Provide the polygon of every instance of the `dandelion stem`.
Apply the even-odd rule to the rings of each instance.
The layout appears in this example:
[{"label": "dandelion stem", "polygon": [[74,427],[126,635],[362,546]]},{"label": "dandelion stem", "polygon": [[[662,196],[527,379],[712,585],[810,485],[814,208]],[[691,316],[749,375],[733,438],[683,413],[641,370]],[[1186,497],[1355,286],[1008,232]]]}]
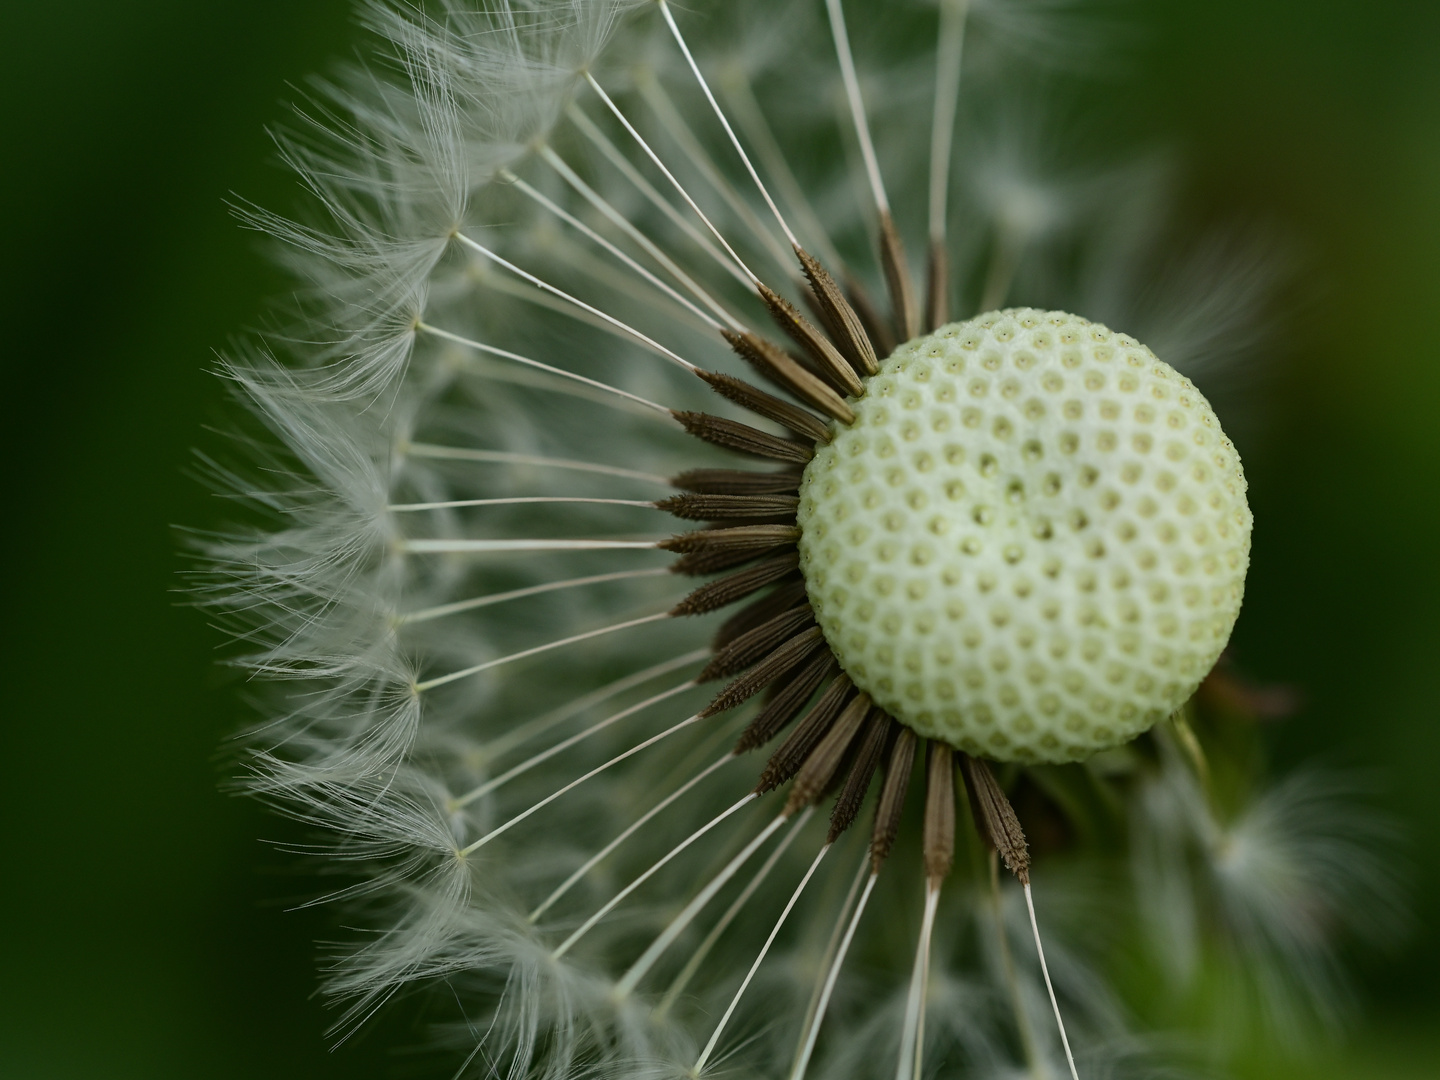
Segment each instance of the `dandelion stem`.
[{"label": "dandelion stem", "polygon": [[1209,764],[1203,748],[1189,720],[1190,709],[1187,703],[1171,716],[1171,723],[1178,741],[1188,757],[1203,790],[1208,798],[1212,796]]}]

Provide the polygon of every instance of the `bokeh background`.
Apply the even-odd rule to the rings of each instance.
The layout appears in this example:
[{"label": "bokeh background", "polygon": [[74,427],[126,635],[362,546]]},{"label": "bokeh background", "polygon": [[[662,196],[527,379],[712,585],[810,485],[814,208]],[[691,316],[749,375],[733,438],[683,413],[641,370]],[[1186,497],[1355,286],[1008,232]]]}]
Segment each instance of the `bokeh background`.
[{"label": "bokeh background", "polygon": [[[402,1066],[377,1033],[331,1052],[321,1037],[327,1010],[313,997],[315,944],[332,926],[329,912],[284,910],[313,886],[264,840],[294,838],[289,826],[220,791],[223,741],[245,717],[234,686],[214,664],[222,639],[174,594],[181,566],[173,525],[215,525],[226,510],[187,474],[191,451],[225,415],[222,386],[207,370],[213,351],[253,324],[285,283],[224,206],[232,191],[284,210],[298,198],[293,181],[275,165],[262,125],[284,118],[289,85],[361,44],[348,0],[73,0],[65,4],[0,4],[0,427],[5,445],[0,802],[0,1076],[21,1080],[383,1076]],[[1186,166],[1182,211],[1197,222],[1228,217],[1286,236],[1295,271],[1245,447],[1257,523],[1254,571],[1234,650],[1251,675],[1302,687],[1307,707],[1270,734],[1275,757],[1367,769],[1383,806],[1402,824],[1416,929],[1394,954],[1359,958],[1362,1009],[1345,1042],[1298,1061],[1254,1060],[1248,1076],[1420,1080],[1440,1073],[1440,333],[1440,4],[1399,0],[1137,0],[1125,14],[1139,33],[1123,80],[1095,90],[1094,115],[1179,148]]]}]

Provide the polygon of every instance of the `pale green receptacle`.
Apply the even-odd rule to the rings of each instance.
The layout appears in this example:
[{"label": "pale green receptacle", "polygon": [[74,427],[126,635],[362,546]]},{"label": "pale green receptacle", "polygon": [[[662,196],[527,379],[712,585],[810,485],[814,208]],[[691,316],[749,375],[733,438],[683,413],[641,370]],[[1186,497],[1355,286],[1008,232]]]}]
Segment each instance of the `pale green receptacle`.
[{"label": "pale green receptacle", "polygon": [[1205,399],[1190,382],[1132,339],[1066,313],[1014,308],[950,325],[900,347],[870,380],[849,427],[840,426],[806,469],[799,508],[801,565],[818,621],[847,674],[910,728],[974,754],[1000,760],[1063,762],[1125,742],[1183,703],[1217,660],[1238,615],[1248,563],[1252,521],[1239,457]]}]

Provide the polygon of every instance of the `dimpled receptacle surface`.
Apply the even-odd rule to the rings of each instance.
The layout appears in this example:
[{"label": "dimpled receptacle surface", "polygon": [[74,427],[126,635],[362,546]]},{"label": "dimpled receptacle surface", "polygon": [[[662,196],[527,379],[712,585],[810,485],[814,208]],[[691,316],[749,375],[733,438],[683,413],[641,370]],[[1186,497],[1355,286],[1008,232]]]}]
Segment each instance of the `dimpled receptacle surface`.
[{"label": "dimpled receptacle surface", "polygon": [[1001,761],[1058,762],[1077,760],[1131,739],[1182,704],[1217,660],[1238,615],[1248,563],[1252,522],[1239,455],[1194,385],[1131,338],[1067,313],[1012,308],[951,325],[901,346],[869,381],[852,426],[839,428],[806,469],[799,506],[801,566],[819,624],[847,674],[902,723],[969,753]]}]

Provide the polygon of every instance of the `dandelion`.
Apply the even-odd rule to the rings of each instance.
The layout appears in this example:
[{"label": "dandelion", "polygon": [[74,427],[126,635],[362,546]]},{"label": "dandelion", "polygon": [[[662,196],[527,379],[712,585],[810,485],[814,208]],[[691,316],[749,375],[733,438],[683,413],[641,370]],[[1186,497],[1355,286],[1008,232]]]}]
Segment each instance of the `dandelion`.
[{"label": "dandelion", "polygon": [[[277,686],[271,714],[253,735],[248,785],[319,829],[355,876],[338,894],[371,933],[332,960],[326,979],[347,1034],[397,992],[434,989],[434,1043],[453,1076],[1097,1076],[1158,1069],[1162,1049],[1123,990],[1114,958],[1132,947],[1182,998],[1211,957],[1238,957],[1277,1015],[1325,1004],[1334,929],[1385,894],[1371,836],[1301,782],[1264,794],[1220,711],[1185,705],[1215,665],[1239,613],[1252,529],[1242,468],[1212,408],[1190,379],[1240,351],[1256,298],[1243,263],[1161,258],[1153,163],[1053,162],[1059,141],[1034,104],[1100,47],[1067,4],[940,0],[937,10],[801,2],[676,10],[664,0],[495,0],[476,9],[364,10],[385,48],[378,63],[320,84],[279,146],[317,204],[305,223],[246,208],[248,223],[282,241],[303,288],[294,325],[224,369],[267,433],[251,439],[259,469],[215,472],[267,520],[209,543],[210,602],[250,647],[242,663]],[[1133,899],[1109,869],[1130,858]]]}]

